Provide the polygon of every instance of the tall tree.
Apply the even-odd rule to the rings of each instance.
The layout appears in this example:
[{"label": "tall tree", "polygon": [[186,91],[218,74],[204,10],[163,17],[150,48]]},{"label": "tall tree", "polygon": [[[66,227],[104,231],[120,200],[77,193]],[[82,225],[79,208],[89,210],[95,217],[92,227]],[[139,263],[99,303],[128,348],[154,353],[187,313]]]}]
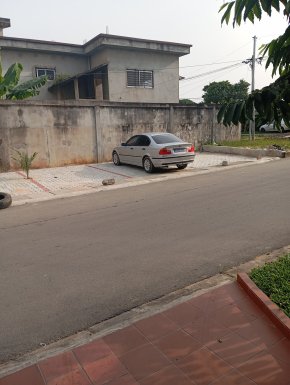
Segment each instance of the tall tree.
[{"label": "tall tree", "polygon": [[215,104],[222,104],[241,101],[245,100],[248,96],[248,88],[250,84],[244,80],[241,79],[238,83],[232,84],[228,81],[212,82],[207,85],[203,88],[204,93],[203,95],[203,99],[206,104],[214,103]]},{"label": "tall tree", "polygon": [[272,77],[278,72],[279,78],[274,82],[260,90],[253,91],[246,100],[242,102],[225,104],[220,110],[218,116],[218,121],[228,125],[232,123],[244,123],[253,117],[253,109],[255,108],[259,117],[265,121],[270,122],[274,120],[278,127],[281,127],[282,118],[288,127],[290,127],[290,32],[290,0],[236,0],[225,3],[219,10],[224,12],[221,21],[223,25],[225,21],[228,25],[232,16],[233,26],[240,25],[242,21],[249,21],[253,23],[258,20],[261,20],[265,14],[271,16],[273,11],[282,11],[286,19],[287,26],[283,34],[269,43],[261,47],[261,53],[264,57],[268,56],[266,63],[266,68],[272,65]]},{"label": "tall tree", "polygon": [[23,67],[20,63],[15,63],[10,66],[4,76],[2,76],[2,67],[0,62],[0,99],[25,99],[34,96],[38,95],[40,91],[39,89],[45,84],[47,80],[47,76],[41,76],[19,84],[20,77]]}]

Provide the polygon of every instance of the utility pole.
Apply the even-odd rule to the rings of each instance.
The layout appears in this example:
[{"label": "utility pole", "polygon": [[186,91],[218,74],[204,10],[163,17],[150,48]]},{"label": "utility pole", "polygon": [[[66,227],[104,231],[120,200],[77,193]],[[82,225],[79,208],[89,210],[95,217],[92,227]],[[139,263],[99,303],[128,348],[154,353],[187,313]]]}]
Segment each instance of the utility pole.
[{"label": "utility pole", "polygon": [[[253,38],[253,54],[251,64],[252,76],[251,89],[252,93],[255,89],[255,73],[256,55],[256,42],[257,38],[255,35]],[[255,138],[255,112],[254,101],[253,103],[253,114],[252,119],[250,122],[249,132],[250,134],[250,141],[251,139],[254,140]]]},{"label": "utility pole", "polygon": [[[252,58],[244,60],[243,63],[245,64],[249,64],[251,68],[252,74],[251,91],[252,93],[255,89],[255,68],[256,62],[260,65],[264,57],[260,57],[256,58],[256,42],[257,38],[255,35],[253,38],[253,53]],[[253,103],[253,111],[252,120],[250,120],[249,125],[249,138],[250,140],[255,139],[255,112],[254,101]]]}]

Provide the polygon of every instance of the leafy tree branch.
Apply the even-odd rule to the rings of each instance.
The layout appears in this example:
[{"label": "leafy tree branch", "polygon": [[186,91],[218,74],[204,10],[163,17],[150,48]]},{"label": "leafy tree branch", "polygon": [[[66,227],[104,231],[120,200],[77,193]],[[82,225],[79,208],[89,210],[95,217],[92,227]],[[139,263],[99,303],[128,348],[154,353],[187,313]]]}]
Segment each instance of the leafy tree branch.
[{"label": "leafy tree branch", "polygon": [[289,24],[290,20],[290,0],[236,0],[225,3],[220,9],[223,14],[221,23],[229,24],[232,16],[233,27],[241,25],[242,21],[249,21],[253,23],[262,19],[264,15],[271,16],[273,11],[279,12],[283,11],[288,26],[283,34],[269,43],[261,47],[261,52],[264,58],[267,56],[266,68],[272,65],[272,77],[278,72],[280,76],[276,81],[265,87],[260,90],[256,90],[251,93],[245,101],[234,103],[233,102],[223,105],[218,114],[218,121],[228,125],[232,123],[243,123],[248,119],[252,120],[254,106],[260,119],[270,122],[274,120],[277,126],[281,128],[281,121],[284,120],[286,125],[290,128],[290,28]]}]

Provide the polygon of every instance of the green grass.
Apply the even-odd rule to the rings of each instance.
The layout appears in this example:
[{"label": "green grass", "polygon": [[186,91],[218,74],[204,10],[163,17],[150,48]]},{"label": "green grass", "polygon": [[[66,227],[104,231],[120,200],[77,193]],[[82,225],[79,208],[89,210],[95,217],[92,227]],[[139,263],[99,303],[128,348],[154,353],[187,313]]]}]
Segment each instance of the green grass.
[{"label": "green grass", "polygon": [[276,260],[275,262],[269,263],[261,267],[255,268],[251,271],[249,276],[262,291],[275,303],[281,308],[288,317],[290,317],[290,253]]},{"label": "green grass", "polygon": [[275,144],[281,147],[286,150],[290,148],[290,138],[268,137],[260,136],[256,136],[256,139],[251,141],[246,137],[238,141],[223,141],[219,143],[219,145],[226,146],[239,147],[260,148],[268,148]]}]

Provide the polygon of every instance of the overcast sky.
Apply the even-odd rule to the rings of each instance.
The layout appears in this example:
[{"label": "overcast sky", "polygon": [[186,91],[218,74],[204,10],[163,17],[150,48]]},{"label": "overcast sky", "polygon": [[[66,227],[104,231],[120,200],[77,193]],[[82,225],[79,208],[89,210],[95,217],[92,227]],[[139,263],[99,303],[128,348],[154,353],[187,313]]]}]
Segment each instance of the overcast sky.
[{"label": "overcast sky", "polygon": [[[257,46],[267,42],[284,32],[287,24],[284,16],[275,12],[271,18],[265,16],[263,20],[252,25],[249,21],[241,27],[233,29],[231,25],[221,27],[220,20],[222,15],[218,13],[219,6],[223,4],[223,0],[113,0],[51,0],[47,3],[34,0],[1,0],[0,17],[11,18],[11,27],[3,31],[6,36],[55,41],[82,44],[100,33],[105,33],[107,25],[111,34],[192,44],[191,53],[180,59],[180,75],[187,77],[195,76],[229,66],[251,57],[253,48],[253,35],[258,37]],[[180,97],[193,98],[196,102],[202,97],[202,87],[211,82],[226,80],[237,83],[241,78],[251,82],[251,72],[249,66],[242,65],[195,79],[180,82]],[[271,71],[265,72],[264,66],[257,66],[256,73],[256,88],[262,87],[271,81]]]}]

